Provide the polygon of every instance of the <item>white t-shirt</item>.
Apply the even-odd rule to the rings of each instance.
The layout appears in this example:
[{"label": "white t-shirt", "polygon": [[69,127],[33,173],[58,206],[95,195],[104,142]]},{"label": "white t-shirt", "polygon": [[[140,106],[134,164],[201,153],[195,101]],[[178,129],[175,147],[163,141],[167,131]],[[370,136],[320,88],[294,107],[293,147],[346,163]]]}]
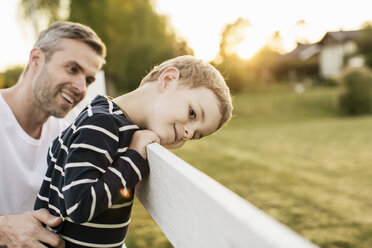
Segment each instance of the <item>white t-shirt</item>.
[{"label": "white t-shirt", "polygon": [[0,90],[0,215],[9,214],[19,214],[33,210],[34,203],[38,192],[47,169],[47,165],[46,161],[47,155],[47,151],[53,140],[58,136],[61,131],[67,127],[67,122],[62,119],[58,119],[54,117],[50,117],[47,122],[43,124],[42,133],[40,139],[34,139],[25,132],[18,122],[9,106],[5,101]]}]

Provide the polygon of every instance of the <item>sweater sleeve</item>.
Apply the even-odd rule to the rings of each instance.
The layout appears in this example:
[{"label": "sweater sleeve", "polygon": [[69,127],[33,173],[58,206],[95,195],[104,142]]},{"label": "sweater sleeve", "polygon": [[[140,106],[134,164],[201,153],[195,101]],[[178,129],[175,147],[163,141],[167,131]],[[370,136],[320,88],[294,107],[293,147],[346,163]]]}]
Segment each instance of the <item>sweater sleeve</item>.
[{"label": "sweater sleeve", "polygon": [[[119,147],[119,136],[123,137],[114,119],[106,115],[88,117],[86,123],[81,123],[76,129],[69,146],[65,164],[65,176],[62,190],[66,209],[68,215],[75,223],[82,223],[90,220],[98,215],[125,196],[119,193],[122,189],[133,188],[145,176],[149,173],[149,167],[147,161],[142,158],[137,152],[126,147]],[[119,158],[117,155],[118,151],[125,151]],[[131,138],[131,135],[124,135],[124,137]],[[130,132],[126,129],[122,129],[126,132]]]}]

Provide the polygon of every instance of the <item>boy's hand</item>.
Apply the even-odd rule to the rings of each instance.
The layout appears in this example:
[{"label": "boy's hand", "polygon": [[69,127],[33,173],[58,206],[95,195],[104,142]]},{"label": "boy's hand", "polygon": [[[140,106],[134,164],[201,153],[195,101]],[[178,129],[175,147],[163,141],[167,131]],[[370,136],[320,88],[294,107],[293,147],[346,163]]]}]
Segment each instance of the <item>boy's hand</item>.
[{"label": "boy's hand", "polygon": [[139,130],[134,133],[131,142],[128,148],[136,151],[145,159],[147,159],[146,146],[147,145],[154,142],[160,143],[160,139],[156,133],[152,131],[148,130]]}]

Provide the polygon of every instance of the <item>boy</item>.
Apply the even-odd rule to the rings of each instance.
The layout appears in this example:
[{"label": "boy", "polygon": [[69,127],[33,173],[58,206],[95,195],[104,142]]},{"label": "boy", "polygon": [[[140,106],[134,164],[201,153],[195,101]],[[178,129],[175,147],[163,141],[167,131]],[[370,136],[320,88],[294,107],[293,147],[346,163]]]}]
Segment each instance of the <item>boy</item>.
[{"label": "boy", "polygon": [[201,138],[215,132],[231,118],[232,106],[229,90],[219,72],[209,64],[191,56],[181,56],[164,62],[152,70],[142,81],[138,89],[111,100],[99,95],[82,111],[73,124],[54,141],[49,151],[48,161],[49,167],[35,204],[35,209],[48,208],[51,213],[64,219],[63,223],[54,230],[65,239],[66,247],[119,247],[123,244],[130,219],[130,213],[136,184],[149,173],[149,167],[146,161],[146,145],[155,141],[167,148],[179,148],[188,140]]}]

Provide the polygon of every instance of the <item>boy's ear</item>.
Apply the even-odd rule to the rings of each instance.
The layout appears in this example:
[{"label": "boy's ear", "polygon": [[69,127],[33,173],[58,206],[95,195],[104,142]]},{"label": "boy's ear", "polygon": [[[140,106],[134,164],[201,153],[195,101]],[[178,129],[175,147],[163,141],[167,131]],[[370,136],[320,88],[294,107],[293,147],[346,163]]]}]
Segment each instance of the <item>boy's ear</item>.
[{"label": "boy's ear", "polygon": [[159,77],[157,82],[159,91],[163,92],[165,90],[170,86],[174,84],[171,84],[180,77],[180,73],[178,69],[174,67],[169,67],[163,71]]}]

